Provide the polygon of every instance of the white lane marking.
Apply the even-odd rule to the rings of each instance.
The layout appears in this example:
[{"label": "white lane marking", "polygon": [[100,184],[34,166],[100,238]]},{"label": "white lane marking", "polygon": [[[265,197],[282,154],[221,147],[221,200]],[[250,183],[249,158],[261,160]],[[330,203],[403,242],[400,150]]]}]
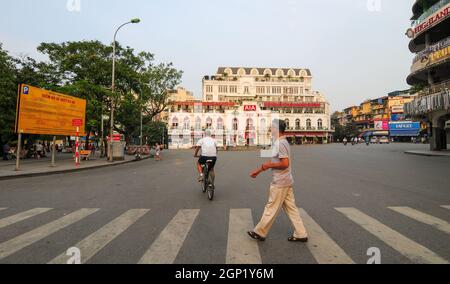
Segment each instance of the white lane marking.
[{"label": "white lane marking", "polygon": [[198,215],[200,210],[196,209],[184,210],[180,210],[174,218],[169,223],[138,262],[140,264],[173,264],[194,222]]},{"label": "white lane marking", "polygon": [[445,264],[449,262],[427,248],[395,231],[381,223],[377,220],[369,216],[354,208],[336,208],[336,210],[342,213],[348,218],[359,225],[392,248],[411,260],[416,263]]},{"label": "white lane marking", "polygon": [[417,221],[425,224],[430,225],[441,231],[446,232],[444,233],[450,234],[450,224],[444,220],[438,218],[428,214],[419,211],[408,207],[387,207],[390,209],[396,212],[406,216]]},{"label": "white lane marking", "polygon": [[226,257],[226,264],[261,264],[262,262],[257,242],[251,239],[247,234],[247,232],[253,230],[254,225],[251,209],[231,209],[230,212],[229,220],[228,239]]},{"label": "white lane marking", "polygon": [[0,228],[2,228],[6,227],[15,223],[17,223],[35,216],[49,211],[53,209],[51,208],[37,208],[26,211],[7,217],[0,219]]},{"label": "white lane marking", "polygon": [[[114,239],[122,233],[150,210],[146,209],[133,209],[126,212],[104,226],[81,241],[72,247],[79,248],[81,255],[81,263],[86,263],[90,259]],[[67,253],[63,253],[48,263],[52,264],[62,264],[66,263],[69,258],[66,254]]]},{"label": "white lane marking", "polygon": [[33,230],[16,237],[10,240],[0,244],[0,259],[2,259],[52,234],[94,213],[100,209],[80,209],[45,225],[39,227]]},{"label": "white lane marking", "polygon": [[320,264],[354,264],[354,261],[345,253],[343,249],[339,247],[336,243],[309,215],[303,208],[299,208],[301,216],[304,222],[308,232],[309,240],[306,245],[316,260]]}]

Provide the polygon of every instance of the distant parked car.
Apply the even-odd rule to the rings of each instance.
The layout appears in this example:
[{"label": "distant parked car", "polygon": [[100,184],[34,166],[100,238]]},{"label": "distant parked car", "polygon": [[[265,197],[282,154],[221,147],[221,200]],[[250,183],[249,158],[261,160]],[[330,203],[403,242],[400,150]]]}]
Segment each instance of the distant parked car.
[{"label": "distant parked car", "polygon": [[382,144],[389,144],[390,142],[388,138],[389,137],[384,136],[380,138],[379,143]]},{"label": "distant parked car", "polygon": [[379,142],[377,137],[372,137],[370,141],[371,144],[377,144]]}]

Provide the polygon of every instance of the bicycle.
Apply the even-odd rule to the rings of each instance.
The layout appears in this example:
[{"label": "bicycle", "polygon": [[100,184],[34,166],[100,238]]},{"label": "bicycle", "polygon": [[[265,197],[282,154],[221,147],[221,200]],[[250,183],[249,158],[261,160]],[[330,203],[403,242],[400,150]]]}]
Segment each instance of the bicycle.
[{"label": "bicycle", "polygon": [[203,173],[203,180],[201,183],[202,192],[208,194],[208,198],[212,201],[214,197],[215,186],[214,183],[214,178],[210,174],[211,168],[213,161],[211,160],[207,160],[205,165],[202,165]]}]

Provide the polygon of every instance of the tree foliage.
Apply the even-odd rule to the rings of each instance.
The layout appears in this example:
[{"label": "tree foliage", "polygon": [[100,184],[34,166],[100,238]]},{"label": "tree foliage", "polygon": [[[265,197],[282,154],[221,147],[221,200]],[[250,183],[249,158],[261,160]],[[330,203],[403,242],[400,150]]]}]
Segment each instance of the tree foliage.
[{"label": "tree foliage", "polygon": [[[168,95],[167,91],[173,89],[180,83],[182,72],[175,69],[171,63],[155,63],[154,55],[148,52],[136,52],[132,47],[123,47],[116,42],[116,60],[115,93],[111,93],[113,48],[98,41],[71,41],[62,43],[42,43],[36,49],[49,59],[44,62],[39,62],[30,57],[18,58],[12,58],[0,47],[0,123],[2,139],[10,141],[14,124],[17,86],[20,82],[82,98],[87,100],[86,123],[86,129],[88,133],[100,131],[102,115],[109,116],[113,103],[116,109],[115,124],[115,131],[125,135],[129,141],[140,134],[140,111],[143,110],[143,120],[145,125],[151,123],[156,116],[166,109]],[[104,127],[105,135],[109,135],[108,120]]]}]

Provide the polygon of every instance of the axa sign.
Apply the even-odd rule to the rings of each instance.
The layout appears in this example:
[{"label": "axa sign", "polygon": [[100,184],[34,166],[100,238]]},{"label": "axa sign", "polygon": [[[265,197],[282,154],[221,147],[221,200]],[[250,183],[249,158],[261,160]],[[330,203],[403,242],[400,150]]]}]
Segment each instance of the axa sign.
[{"label": "axa sign", "polygon": [[244,111],[249,112],[253,111],[253,112],[257,111],[257,106],[255,105],[245,105],[244,107]]}]

